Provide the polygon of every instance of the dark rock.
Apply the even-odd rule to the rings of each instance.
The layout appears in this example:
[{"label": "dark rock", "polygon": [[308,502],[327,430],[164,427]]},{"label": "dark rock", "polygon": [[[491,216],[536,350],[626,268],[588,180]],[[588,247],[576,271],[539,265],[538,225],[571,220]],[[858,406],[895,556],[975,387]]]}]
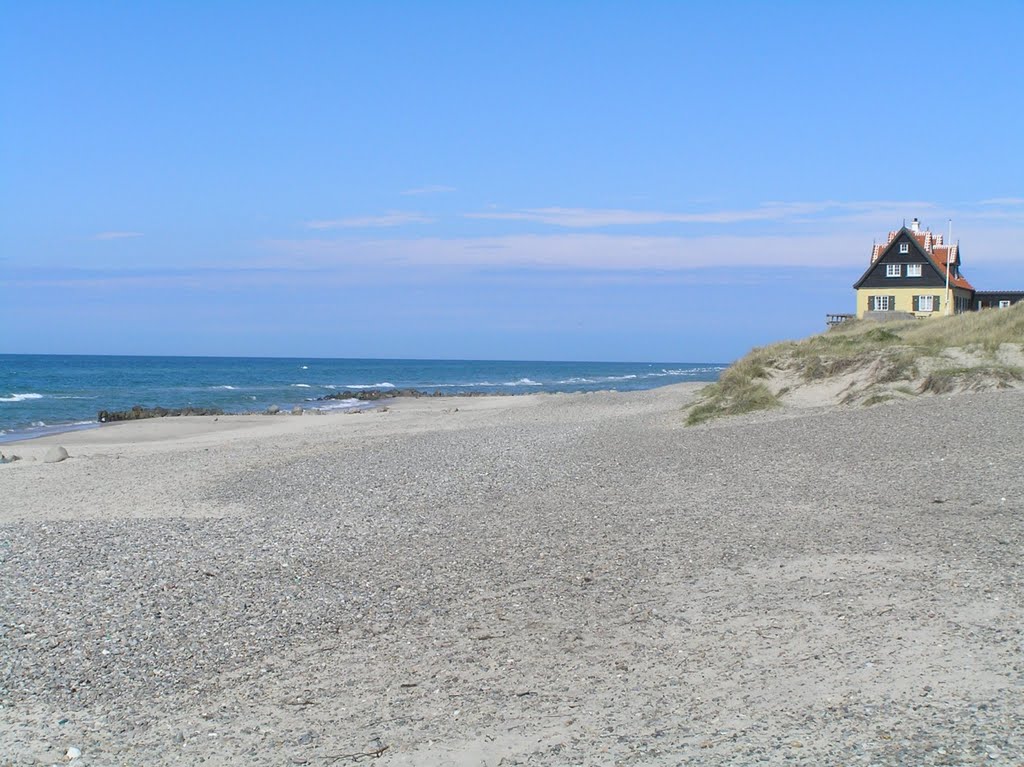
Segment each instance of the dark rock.
[{"label": "dark rock", "polygon": [[446,392],[439,390],[429,392],[413,389],[389,389],[385,390],[373,389],[366,390],[336,392],[317,398],[316,401],[355,399],[359,401],[375,401],[386,399],[406,397],[410,398],[431,397],[474,397],[497,396],[512,396],[507,392],[488,392],[474,391]]},{"label": "dark rock", "polygon": [[191,407],[170,409],[161,407],[147,408],[137,405],[128,410],[116,411],[100,410],[97,415],[97,420],[102,423],[136,420],[172,416],[197,416],[224,415],[224,410],[217,408],[195,408]]}]

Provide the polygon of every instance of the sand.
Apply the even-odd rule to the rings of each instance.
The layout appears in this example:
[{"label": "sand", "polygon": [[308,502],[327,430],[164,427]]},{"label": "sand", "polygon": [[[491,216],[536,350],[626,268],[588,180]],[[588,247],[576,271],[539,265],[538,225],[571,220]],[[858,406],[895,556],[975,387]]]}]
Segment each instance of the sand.
[{"label": "sand", "polygon": [[[1021,569],[1024,520],[1024,391],[899,400],[870,408],[790,408],[686,429],[680,411],[698,387],[679,386],[638,393],[394,401],[387,410],[351,414],[167,419],[121,424],[4,447],[24,459],[0,468],[0,765],[65,763],[68,747],[81,751],[74,765],[298,765],[911,764],[1019,765],[1024,759],[1024,594]],[[72,458],[54,465],[37,461],[51,444],[65,445]]]}]

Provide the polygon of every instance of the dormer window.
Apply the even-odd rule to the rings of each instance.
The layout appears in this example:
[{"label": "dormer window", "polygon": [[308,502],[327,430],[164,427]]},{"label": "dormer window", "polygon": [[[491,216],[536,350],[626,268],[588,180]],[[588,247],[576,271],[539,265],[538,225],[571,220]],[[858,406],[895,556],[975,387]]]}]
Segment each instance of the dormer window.
[{"label": "dormer window", "polygon": [[899,246],[899,251],[901,254],[905,254],[909,253],[909,243],[905,242],[901,242]]},{"label": "dormer window", "polygon": [[922,264],[907,264],[907,277],[922,277]]},{"label": "dormer window", "polygon": [[896,277],[900,277],[902,274],[901,268],[901,264],[886,264],[886,277],[891,278]]}]

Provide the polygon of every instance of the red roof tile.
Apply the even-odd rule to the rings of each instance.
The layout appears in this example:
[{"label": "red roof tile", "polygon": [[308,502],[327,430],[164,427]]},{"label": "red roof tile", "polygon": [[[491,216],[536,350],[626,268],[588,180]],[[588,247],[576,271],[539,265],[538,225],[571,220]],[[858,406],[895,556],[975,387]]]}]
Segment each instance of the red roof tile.
[{"label": "red roof tile", "polygon": [[[935,248],[932,259],[939,271],[940,275],[945,281],[947,264],[946,260],[948,248],[947,247]],[[956,255],[954,252],[953,257],[954,269],[949,277],[949,283],[951,287],[956,287],[971,291],[974,290],[973,286],[964,278],[955,271],[955,261]]]}]

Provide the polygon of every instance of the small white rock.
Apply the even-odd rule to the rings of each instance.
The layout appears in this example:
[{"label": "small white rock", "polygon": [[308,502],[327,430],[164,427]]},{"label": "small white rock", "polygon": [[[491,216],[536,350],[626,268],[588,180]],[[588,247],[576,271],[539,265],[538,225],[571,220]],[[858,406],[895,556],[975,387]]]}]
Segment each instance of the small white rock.
[{"label": "small white rock", "polygon": [[74,760],[80,757],[81,753],[80,749],[72,746],[68,748],[65,757],[69,760]]},{"label": "small white rock", "polygon": [[69,457],[67,450],[62,446],[51,446],[44,455],[43,460],[44,463],[55,463],[63,461]]}]

